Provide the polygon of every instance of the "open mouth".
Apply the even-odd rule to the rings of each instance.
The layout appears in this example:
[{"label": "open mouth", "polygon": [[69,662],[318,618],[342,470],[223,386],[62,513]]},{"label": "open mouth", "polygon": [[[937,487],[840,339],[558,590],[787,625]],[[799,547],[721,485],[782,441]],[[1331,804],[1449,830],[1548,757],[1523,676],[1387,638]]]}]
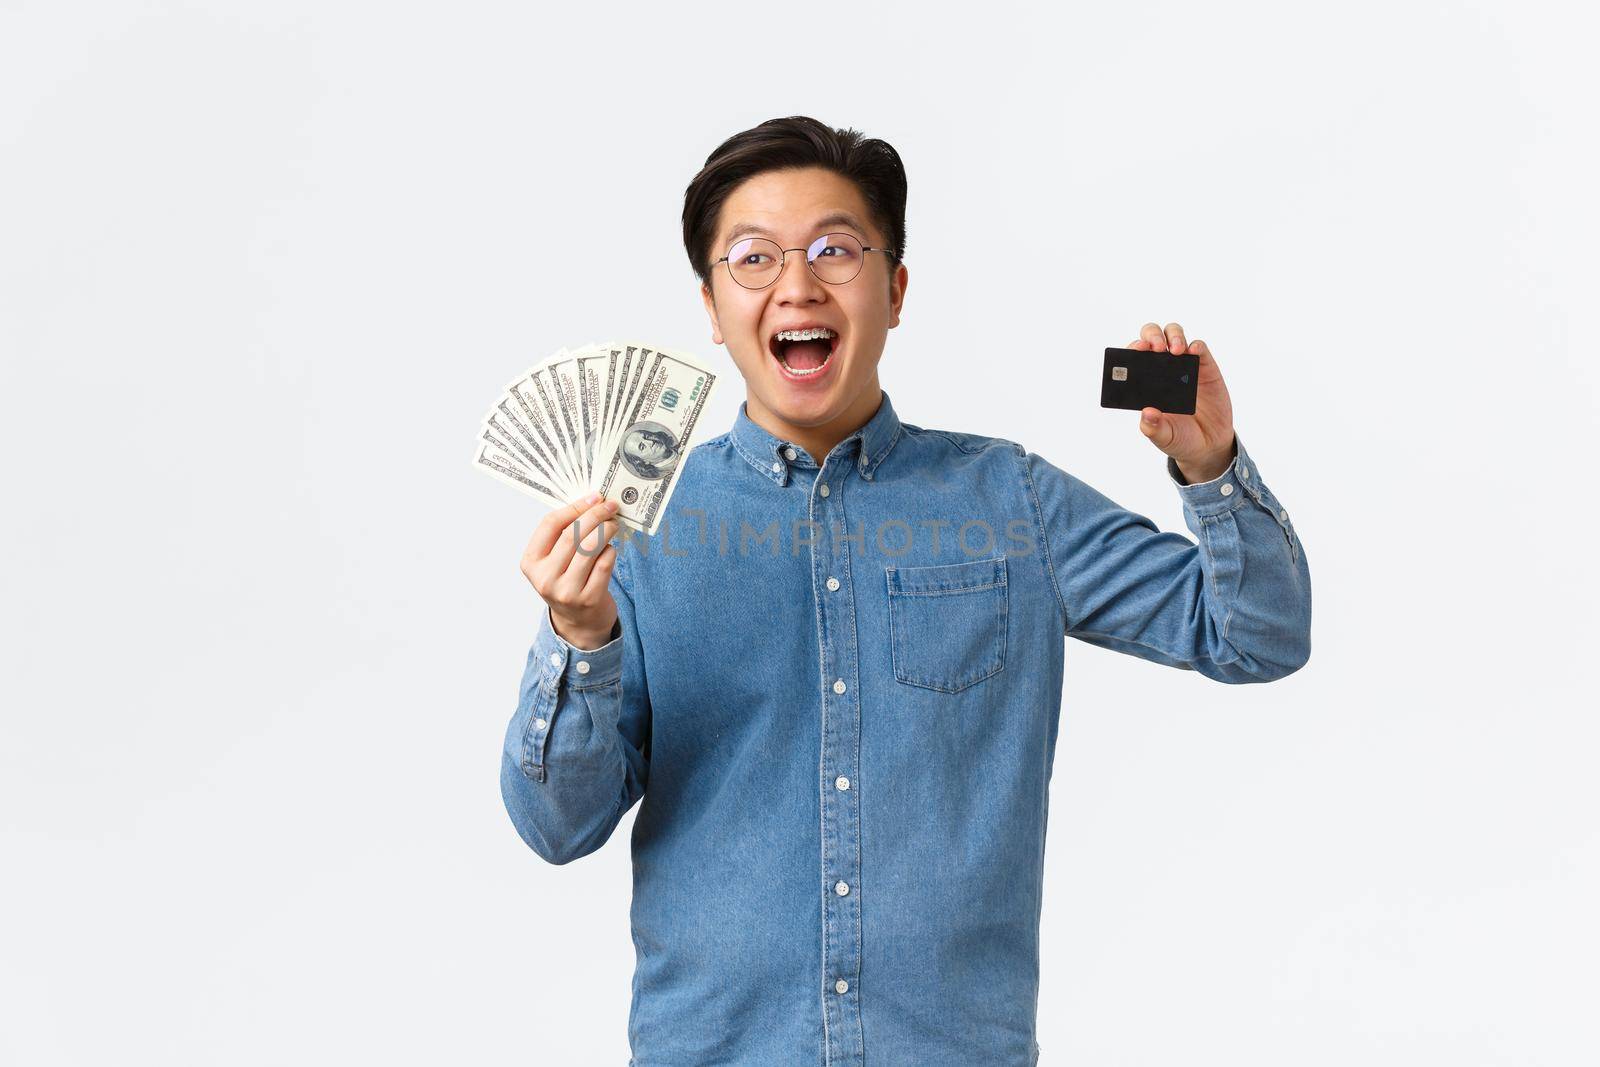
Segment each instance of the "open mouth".
[{"label": "open mouth", "polygon": [[827,367],[839,343],[839,334],[828,327],[812,327],[807,329],[778,331],[769,338],[769,349],[788,376],[800,378],[818,374]]}]

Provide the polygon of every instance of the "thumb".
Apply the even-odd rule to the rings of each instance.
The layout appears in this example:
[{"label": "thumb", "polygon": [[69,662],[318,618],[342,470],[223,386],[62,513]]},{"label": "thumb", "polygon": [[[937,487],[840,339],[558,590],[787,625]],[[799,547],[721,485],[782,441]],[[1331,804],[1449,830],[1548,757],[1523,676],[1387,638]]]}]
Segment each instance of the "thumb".
[{"label": "thumb", "polygon": [[1142,410],[1140,429],[1149,440],[1159,448],[1165,450],[1172,442],[1175,435],[1175,426],[1155,407],[1146,407]]}]

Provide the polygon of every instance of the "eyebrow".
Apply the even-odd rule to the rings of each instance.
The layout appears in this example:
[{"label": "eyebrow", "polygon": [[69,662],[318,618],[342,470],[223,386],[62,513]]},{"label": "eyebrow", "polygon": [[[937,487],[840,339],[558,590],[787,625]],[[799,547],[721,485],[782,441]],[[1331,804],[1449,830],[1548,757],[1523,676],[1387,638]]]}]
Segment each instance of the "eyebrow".
[{"label": "eyebrow", "polygon": [[[851,213],[841,211],[826,215],[815,221],[810,229],[814,232],[821,231],[828,227],[843,225],[856,230],[864,237],[868,234],[865,228]],[[777,236],[771,231],[753,222],[740,222],[733,226],[724,241],[730,245],[737,238],[747,233],[772,238]]]}]

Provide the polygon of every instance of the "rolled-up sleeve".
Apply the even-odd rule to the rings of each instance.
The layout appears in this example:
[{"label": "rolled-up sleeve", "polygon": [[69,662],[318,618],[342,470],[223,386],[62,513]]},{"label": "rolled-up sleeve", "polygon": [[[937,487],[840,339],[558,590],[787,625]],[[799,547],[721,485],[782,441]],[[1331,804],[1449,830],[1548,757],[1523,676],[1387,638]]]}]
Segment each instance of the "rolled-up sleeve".
[{"label": "rolled-up sleeve", "polygon": [[1307,558],[1286,508],[1270,490],[1238,435],[1234,459],[1223,473],[1205,483],[1187,484],[1170,457],[1166,469],[1181,499],[1185,524],[1197,540],[1159,529],[1149,518],[1124,508],[1084,482],[1033,453],[1024,454],[1025,471],[1040,514],[1048,569],[1061,604],[1067,636],[1230,683],[1271,681],[1295,672],[1310,656],[1311,590]]}]

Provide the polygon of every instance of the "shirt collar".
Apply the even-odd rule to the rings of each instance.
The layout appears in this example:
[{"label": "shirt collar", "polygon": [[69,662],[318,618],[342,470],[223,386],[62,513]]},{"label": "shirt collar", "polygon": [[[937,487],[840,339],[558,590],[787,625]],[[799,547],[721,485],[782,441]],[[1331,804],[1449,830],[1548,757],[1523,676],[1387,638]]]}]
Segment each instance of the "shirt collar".
[{"label": "shirt collar", "polygon": [[[754,468],[779,485],[787,485],[790,467],[817,467],[818,463],[799,445],[776,436],[750,419],[747,409],[748,401],[743,401],[740,406],[731,435],[735,448]],[[877,467],[887,456],[901,434],[901,425],[887,392],[880,389],[880,406],[868,421],[841,441],[840,447],[857,440],[860,447],[847,448],[845,453],[856,452],[855,466],[865,480],[871,481]]]}]

